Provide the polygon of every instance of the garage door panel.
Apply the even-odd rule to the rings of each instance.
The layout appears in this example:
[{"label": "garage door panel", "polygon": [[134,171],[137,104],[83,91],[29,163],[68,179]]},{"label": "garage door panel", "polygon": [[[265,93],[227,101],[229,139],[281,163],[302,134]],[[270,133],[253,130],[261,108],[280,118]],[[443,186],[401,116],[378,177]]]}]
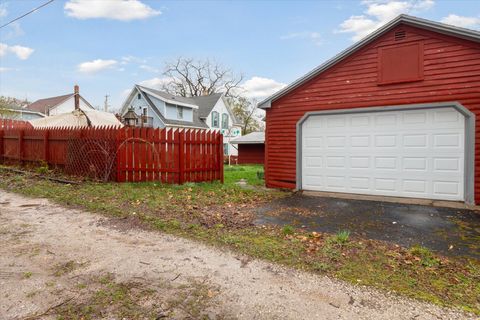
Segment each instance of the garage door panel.
[{"label": "garage door panel", "polygon": [[421,193],[426,195],[427,193],[427,182],[424,180],[405,179],[404,181],[403,179],[403,191],[407,193]]},{"label": "garage door panel", "polygon": [[464,200],[464,162],[465,122],[463,116],[451,107],[442,109],[432,109],[351,114],[339,116],[326,115],[309,117],[302,126],[302,187],[309,190],[330,191],[453,200]]}]

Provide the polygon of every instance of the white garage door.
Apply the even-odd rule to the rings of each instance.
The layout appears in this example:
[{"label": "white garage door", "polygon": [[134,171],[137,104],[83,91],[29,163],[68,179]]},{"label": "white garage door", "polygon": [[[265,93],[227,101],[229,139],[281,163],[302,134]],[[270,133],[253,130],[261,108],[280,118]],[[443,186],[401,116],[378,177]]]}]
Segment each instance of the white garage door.
[{"label": "white garage door", "polygon": [[302,125],[302,189],[310,190],[422,198],[452,200],[464,200],[464,155],[465,121],[463,116],[453,108],[438,108],[415,110],[341,114],[342,115],[320,115],[310,116]]}]

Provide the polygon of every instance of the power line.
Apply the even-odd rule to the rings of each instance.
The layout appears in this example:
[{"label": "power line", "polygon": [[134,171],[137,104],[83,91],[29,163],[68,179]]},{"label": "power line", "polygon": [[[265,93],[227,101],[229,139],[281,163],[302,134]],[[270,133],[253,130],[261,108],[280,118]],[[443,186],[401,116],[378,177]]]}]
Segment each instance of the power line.
[{"label": "power line", "polygon": [[5,27],[18,20],[30,14],[35,12],[43,7],[44,7],[49,4],[53,2],[55,0],[50,0],[45,3],[20,16],[16,18],[1,26],[0,25],[0,29]]}]

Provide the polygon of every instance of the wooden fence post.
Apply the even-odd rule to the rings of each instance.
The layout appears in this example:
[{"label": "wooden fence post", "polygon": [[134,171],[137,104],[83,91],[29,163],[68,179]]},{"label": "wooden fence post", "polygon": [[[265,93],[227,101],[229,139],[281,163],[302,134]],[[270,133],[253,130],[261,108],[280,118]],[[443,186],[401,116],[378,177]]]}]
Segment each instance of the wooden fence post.
[{"label": "wooden fence post", "polygon": [[23,164],[24,146],[23,140],[24,136],[24,131],[22,128],[20,131],[19,129],[18,142],[18,149],[19,147],[18,154],[18,160],[19,160],[21,164]]},{"label": "wooden fence post", "polygon": [[220,180],[223,185],[224,181],[224,159],[223,136],[219,131],[219,144],[218,148],[219,160]]},{"label": "wooden fence post", "polygon": [[114,179],[114,181],[119,182],[121,182],[121,171],[121,167],[123,164],[122,158],[121,158],[123,154],[120,153],[120,147],[122,143],[121,136],[122,130],[125,130],[122,128],[116,130],[116,141],[115,145],[116,147],[115,154],[116,160],[115,158],[116,166],[116,173]]},{"label": "wooden fence post", "polygon": [[184,158],[185,148],[184,139],[185,131],[184,129],[181,133],[180,131],[179,142],[179,184],[183,184],[184,182],[184,165],[185,167]]},{"label": "wooden fence post", "polygon": [[44,151],[44,160],[47,165],[49,164],[49,130],[47,129],[45,130],[44,139],[44,143],[43,147]]},{"label": "wooden fence post", "polygon": [[0,163],[3,163],[4,157],[4,130],[0,130]]}]

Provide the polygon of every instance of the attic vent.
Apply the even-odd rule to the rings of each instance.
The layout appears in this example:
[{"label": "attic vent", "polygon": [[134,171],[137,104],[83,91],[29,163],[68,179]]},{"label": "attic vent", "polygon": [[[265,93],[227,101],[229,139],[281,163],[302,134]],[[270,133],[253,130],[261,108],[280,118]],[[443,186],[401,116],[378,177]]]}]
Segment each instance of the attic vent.
[{"label": "attic vent", "polygon": [[399,41],[402,40],[406,38],[406,32],[404,30],[400,30],[395,32],[394,37],[395,41]]}]

